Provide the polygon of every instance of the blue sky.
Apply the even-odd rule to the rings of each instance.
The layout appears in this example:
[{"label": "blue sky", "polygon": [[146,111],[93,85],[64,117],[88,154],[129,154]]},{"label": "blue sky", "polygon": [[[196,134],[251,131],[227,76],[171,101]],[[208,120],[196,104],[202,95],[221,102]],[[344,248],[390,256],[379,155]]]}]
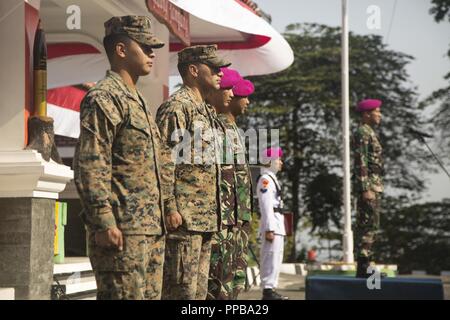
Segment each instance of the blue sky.
[{"label": "blue sky", "polygon": [[[444,22],[437,24],[428,12],[431,6],[431,0],[349,0],[349,27],[351,31],[360,34],[377,34],[382,36],[390,48],[413,56],[417,59],[410,65],[409,70],[413,82],[417,85],[422,98],[436,89],[446,85],[443,77],[450,69],[450,60],[446,57],[446,53],[449,48],[450,40],[450,23]],[[272,26],[280,32],[283,32],[288,24],[309,22],[337,26],[341,26],[341,0],[256,0],[259,6],[272,16]],[[381,25],[379,30],[370,30],[367,26],[368,17],[367,8],[372,5],[378,6],[380,10]]]}]

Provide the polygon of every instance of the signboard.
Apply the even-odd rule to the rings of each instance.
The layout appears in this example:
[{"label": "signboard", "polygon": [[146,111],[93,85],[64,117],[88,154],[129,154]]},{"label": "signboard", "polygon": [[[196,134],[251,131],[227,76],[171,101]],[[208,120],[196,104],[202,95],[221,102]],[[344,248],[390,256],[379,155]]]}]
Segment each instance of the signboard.
[{"label": "signboard", "polygon": [[147,0],[146,4],[148,9],[157,19],[161,23],[167,26],[171,33],[177,37],[185,46],[190,46],[191,39],[190,38],[189,17],[189,13],[179,8],[173,4],[168,0]]}]

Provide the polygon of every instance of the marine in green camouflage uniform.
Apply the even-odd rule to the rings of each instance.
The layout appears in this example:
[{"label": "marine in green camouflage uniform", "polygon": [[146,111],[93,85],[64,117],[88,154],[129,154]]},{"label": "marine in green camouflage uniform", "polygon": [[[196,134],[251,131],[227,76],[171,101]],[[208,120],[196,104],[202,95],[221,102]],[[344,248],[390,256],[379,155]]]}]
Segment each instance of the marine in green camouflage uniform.
[{"label": "marine in green camouflage uniform", "polygon": [[235,300],[240,292],[245,288],[247,261],[248,239],[250,231],[250,223],[252,215],[252,189],[250,172],[246,157],[244,143],[235,122],[227,114],[219,114],[218,116],[224,135],[224,150],[230,148],[233,163],[229,164],[225,161],[221,166],[222,173],[221,186],[221,230],[213,236],[212,244],[211,262],[208,289],[208,299],[227,300]]},{"label": "marine in green camouflage uniform", "polygon": [[380,223],[380,201],[383,190],[383,179],[382,181],[383,167],[382,148],[378,136],[373,128],[380,123],[381,117],[379,110],[381,103],[379,100],[364,100],[358,106],[358,111],[363,113],[363,121],[354,133],[353,138],[352,145],[354,152],[354,190],[357,197],[357,215],[355,233],[355,255],[357,259],[358,266],[357,271],[357,277],[367,277],[367,268],[372,257],[372,247],[375,242]]},{"label": "marine in green camouflage uniform", "polygon": [[[213,236],[209,285],[208,292],[208,299],[231,300],[237,299],[239,293],[245,288],[246,278],[248,241],[250,230],[250,225],[253,209],[252,181],[245,151],[245,143],[236,123],[236,118],[244,113],[249,104],[248,95],[253,94],[254,87],[248,80],[244,80],[237,71],[225,67],[221,85],[222,93],[210,98],[218,113],[218,128],[221,128],[223,137],[223,153],[221,169],[222,173],[221,186],[221,207],[222,227],[220,232]],[[234,96],[228,104],[229,94],[226,92],[231,87]]]},{"label": "marine in green camouflage uniform", "polygon": [[[195,46],[186,48],[178,53],[178,59],[179,69],[185,84],[160,106],[157,113],[157,122],[164,141],[173,151],[185,140],[179,137],[186,133],[195,140],[199,127],[204,135],[199,139],[193,142],[188,139],[187,150],[186,161],[177,161],[175,168],[175,177],[174,192],[178,211],[182,218],[182,224],[175,230],[168,233],[166,245],[166,256],[164,268],[163,291],[162,299],[201,300],[206,299],[211,249],[211,236],[218,230],[219,218],[218,214],[220,199],[219,189],[220,173],[219,164],[216,160],[217,142],[212,132],[215,127],[215,110],[209,105],[204,100],[209,90],[218,90],[221,74],[219,67],[230,65],[216,54],[217,46]],[[203,153],[199,155],[197,147],[199,143]],[[175,151],[175,158],[180,154]]]},{"label": "marine in green camouflage uniform", "polygon": [[[89,255],[97,283],[97,299],[161,299],[162,279],[165,244],[165,228],[163,215],[174,203],[174,198],[161,190],[170,190],[173,183],[169,167],[160,165],[168,155],[161,144],[159,131],[151,114],[148,106],[141,94],[115,71],[108,71],[105,78],[97,83],[87,94],[82,102],[80,110],[80,134],[74,158],[75,181],[83,208],[81,215],[89,235]],[[155,57],[151,48],[159,48],[164,44],[152,35],[150,29],[150,21],[147,17],[128,16],[112,18],[105,23],[107,39],[115,48],[118,42],[124,43],[128,51],[139,52],[133,57],[129,58],[142,68],[140,72],[149,74],[150,66],[145,60]],[[117,62],[118,56],[112,56],[111,66],[131,75],[133,71],[125,68]],[[119,34],[122,39],[115,38]],[[140,58],[140,64],[135,60]]]}]

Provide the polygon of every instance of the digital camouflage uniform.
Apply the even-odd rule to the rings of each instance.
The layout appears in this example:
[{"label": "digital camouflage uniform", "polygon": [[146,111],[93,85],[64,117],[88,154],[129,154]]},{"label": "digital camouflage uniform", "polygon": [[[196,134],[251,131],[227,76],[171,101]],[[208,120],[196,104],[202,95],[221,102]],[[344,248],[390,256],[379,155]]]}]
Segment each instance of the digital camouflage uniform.
[{"label": "digital camouflage uniform", "polygon": [[[164,141],[172,151],[177,149],[181,142],[186,143],[179,135],[189,134],[193,141],[187,139],[187,155],[186,160],[175,164],[175,181],[173,193],[175,197],[178,211],[182,217],[182,225],[175,231],[169,232],[167,236],[162,299],[199,300],[206,300],[211,248],[211,237],[218,229],[219,219],[218,215],[220,168],[216,159],[217,141],[212,131],[215,125],[215,110],[204,101],[197,101],[192,89],[184,85],[159,107],[157,114],[157,121]],[[228,65],[224,61],[219,59],[216,54],[217,46],[196,46],[189,47],[178,53],[179,63],[196,62],[206,62],[221,66]],[[204,136],[197,136],[199,127]],[[199,152],[196,147],[200,147],[203,152]],[[178,157],[174,153],[173,158]]]},{"label": "digital camouflage uniform", "polygon": [[[139,92],[128,87],[117,72],[108,71],[105,78],[89,91],[82,102],[80,110],[80,134],[74,158],[75,181],[83,208],[81,216],[86,225],[89,236],[88,244],[90,260],[97,280],[97,299],[160,299],[161,292],[165,243],[165,230],[163,212],[169,210],[174,203],[174,198],[161,190],[170,190],[173,177],[170,173],[170,167],[163,165],[169,155],[161,143],[159,131],[144,99]],[[147,17],[128,17],[114,18],[105,23],[106,35],[116,31],[122,32],[121,25],[125,27],[130,26],[141,36],[149,33],[150,23]],[[98,247],[95,242],[95,232],[103,231],[116,226],[123,234],[123,252],[117,249]],[[152,40],[149,45],[160,46],[160,42]]]},{"label": "digital camouflage uniform", "polygon": [[[383,183],[382,179],[383,169],[382,148],[377,135],[370,125],[365,124],[361,124],[353,135],[354,165],[354,172],[353,176],[354,182],[354,188],[357,195],[357,216],[355,232],[355,245],[356,257],[362,257],[370,259],[372,255],[372,245],[376,239],[376,235],[379,228],[380,218],[380,199],[383,192]],[[366,191],[372,191],[375,195],[375,199],[371,200],[363,200],[362,193]]]},{"label": "digital camouflage uniform", "polygon": [[252,212],[252,191],[250,171],[246,159],[245,146],[236,124],[227,115],[218,114],[218,127],[223,135],[223,153],[221,169],[222,178],[220,183],[221,199],[221,230],[212,237],[212,249],[208,288],[208,299],[229,300],[237,299],[238,294],[245,288],[247,261],[248,238],[250,230],[250,224]]}]

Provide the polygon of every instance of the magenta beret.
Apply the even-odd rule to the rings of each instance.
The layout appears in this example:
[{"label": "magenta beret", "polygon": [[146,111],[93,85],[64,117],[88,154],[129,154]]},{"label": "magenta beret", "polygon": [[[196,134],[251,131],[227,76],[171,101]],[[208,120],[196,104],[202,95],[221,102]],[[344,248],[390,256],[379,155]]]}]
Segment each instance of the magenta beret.
[{"label": "magenta beret", "polygon": [[270,159],[275,159],[280,158],[283,156],[283,152],[281,148],[279,147],[273,147],[266,149],[264,154],[265,154],[266,157]]},{"label": "magenta beret", "polygon": [[250,95],[254,92],[255,89],[253,84],[251,81],[243,79],[242,79],[234,86],[233,91],[233,93],[235,96],[246,97]]},{"label": "magenta beret", "polygon": [[382,101],[377,99],[366,99],[359,102],[356,109],[357,112],[361,112],[368,111],[381,107]]},{"label": "magenta beret", "polygon": [[225,67],[221,68],[221,70],[223,73],[223,75],[221,79],[220,86],[221,89],[229,89],[234,87],[242,78],[240,75],[236,70]]}]

